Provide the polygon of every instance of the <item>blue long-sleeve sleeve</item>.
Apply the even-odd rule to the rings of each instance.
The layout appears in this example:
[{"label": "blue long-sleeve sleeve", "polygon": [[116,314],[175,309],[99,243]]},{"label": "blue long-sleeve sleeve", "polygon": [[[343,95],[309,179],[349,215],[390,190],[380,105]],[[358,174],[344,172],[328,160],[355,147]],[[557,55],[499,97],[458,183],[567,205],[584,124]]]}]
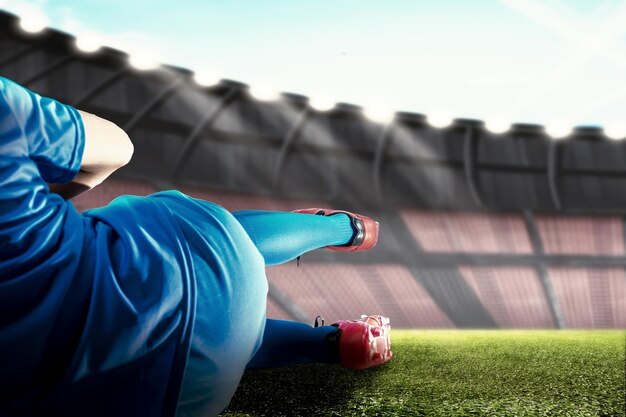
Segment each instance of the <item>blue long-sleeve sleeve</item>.
[{"label": "blue long-sleeve sleeve", "polygon": [[[66,182],[72,179],[79,170],[85,141],[82,121],[77,110],[50,99],[41,97],[0,76],[0,389],[16,398],[22,393],[29,391],[56,372],[51,361],[62,363],[66,358],[58,350],[60,343],[54,333],[69,328],[60,314],[66,296],[78,268],[83,240],[83,223],[78,213],[58,195],[49,192],[46,182]],[[74,250],[58,250],[61,246]]]},{"label": "blue long-sleeve sleeve", "polygon": [[0,263],[3,281],[24,273],[26,269],[35,269],[60,242],[64,228],[58,226],[67,218],[67,206],[61,197],[48,191],[47,183],[65,183],[74,178],[80,167],[85,141],[84,130],[81,118],[77,110],[51,99],[39,96],[0,76],[0,248]]}]

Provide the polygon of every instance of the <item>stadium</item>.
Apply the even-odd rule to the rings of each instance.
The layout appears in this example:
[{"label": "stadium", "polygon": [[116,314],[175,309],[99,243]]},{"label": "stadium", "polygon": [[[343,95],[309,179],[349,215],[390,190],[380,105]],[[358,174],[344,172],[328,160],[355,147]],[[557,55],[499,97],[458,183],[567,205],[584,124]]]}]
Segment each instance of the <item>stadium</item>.
[{"label": "stadium", "polygon": [[72,201],[79,211],[106,205],[119,195],[146,195],[174,188],[194,197],[212,201],[230,210],[253,209],[289,211],[302,207],[330,207],[362,212],[381,221],[381,236],[372,252],[351,254],[317,250],[298,261],[267,269],[269,285],[267,316],[311,323],[318,314],[330,322],[375,311],[391,318],[394,360],[385,366],[360,373],[323,365],[247,372],[226,416],[335,415],[419,416],[480,415],[512,415],[624,416],[626,296],[626,141],[610,139],[600,126],[578,126],[563,138],[552,137],[542,125],[518,123],[501,132],[490,131],[482,120],[458,118],[444,124],[420,113],[398,112],[388,120],[371,120],[356,103],[339,103],[325,110],[303,95],[286,93],[270,98],[242,82],[226,79],[204,86],[191,70],[167,65],[148,70],[132,66],[127,53],[106,47],[90,54],[76,47],[76,37],[53,29],[25,33],[17,16],[0,11],[0,74],[32,90],[113,121],[130,134],[136,151],[131,162],[106,182]]}]

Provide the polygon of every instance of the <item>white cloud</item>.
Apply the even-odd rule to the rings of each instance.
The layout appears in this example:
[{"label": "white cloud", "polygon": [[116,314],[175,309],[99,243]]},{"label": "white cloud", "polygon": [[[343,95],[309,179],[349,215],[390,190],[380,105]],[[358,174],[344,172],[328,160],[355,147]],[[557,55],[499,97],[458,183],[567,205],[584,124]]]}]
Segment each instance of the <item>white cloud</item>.
[{"label": "white cloud", "polygon": [[[219,15],[222,25],[194,26],[194,31],[176,30],[178,22],[173,22],[169,31],[158,30],[139,19],[123,27],[114,12],[115,8],[94,7],[115,0],[91,0],[80,6],[68,7],[69,2],[53,0],[0,0],[0,7],[20,16],[35,16],[34,21],[50,21],[52,26],[75,36],[82,51],[92,51],[102,44],[130,54],[136,65],[146,69],[158,61],[200,71],[199,82],[210,85],[221,77],[235,79],[260,87],[259,77],[282,91],[296,92],[312,97],[312,103],[328,109],[336,101],[347,101],[367,108],[382,108],[381,115],[393,110],[424,112],[438,123],[451,117],[473,117],[489,121],[500,131],[508,122],[543,122],[564,118],[579,123],[581,118],[600,123],[623,118],[620,111],[626,104],[625,59],[622,52],[626,45],[622,35],[626,12],[616,13],[623,1],[603,0],[599,7],[585,6],[583,10],[563,0],[498,0],[505,8],[496,5],[492,19],[488,12],[478,26],[454,14],[453,25],[444,20],[426,26],[414,25],[412,16],[399,30],[380,21],[382,36],[356,36],[362,28],[349,22],[340,24],[341,31],[316,33],[312,31],[299,33],[288,39],[277,39],[275,31],[257,25],[244,32],[235,23],[242,17],[235,13]],[[167,18],[167,6],[156,5],[150,10],[154,19]],[[198,15],[213,9],[196,10]],[[506,22],[507,32],[501,32]],[[216,71],[216,62],[222,70]]]},{"label": "white cloud", "polygon": [[23,15],[30,14],[34,14],[38,16],[46,16],[43,10],[47,0],[0,0],[0,4],[4,9],[21,17]]},{"label": "white cloud", "polygon": [[480,87],[491,87],[514,86],[522,86],[531,82],[536,76],[527,73],[523,74],[508,73],[497,73],[495,74],[491,74],[472,79],[468,81],[468,85]]}]

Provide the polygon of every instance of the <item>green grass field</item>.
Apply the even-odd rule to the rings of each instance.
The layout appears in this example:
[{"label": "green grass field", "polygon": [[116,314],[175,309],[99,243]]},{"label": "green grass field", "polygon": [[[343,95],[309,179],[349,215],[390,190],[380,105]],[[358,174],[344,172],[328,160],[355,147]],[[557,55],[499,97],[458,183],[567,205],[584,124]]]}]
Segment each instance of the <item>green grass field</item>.
[{"label": "green grass field", "polygon": [[280,369],[250,371],[246,373],[225,417],[254,416],[612,416],[625,416],[625,351],[626,334],[621,331],[392,331],[393,361],[383,366],[362,371],[355,371],[327,365],[306,365]]}]

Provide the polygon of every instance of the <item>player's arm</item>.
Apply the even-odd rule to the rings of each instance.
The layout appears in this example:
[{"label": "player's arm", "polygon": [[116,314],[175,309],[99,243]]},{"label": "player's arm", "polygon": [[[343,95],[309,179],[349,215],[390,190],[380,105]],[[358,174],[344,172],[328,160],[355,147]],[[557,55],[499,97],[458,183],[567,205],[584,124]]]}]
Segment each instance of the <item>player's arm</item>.
[{"label": "player's arm", "polygon": [[51,191],[69,199],[102,183],[107,177],[130,161],[134,150],[133,145],[128,136],[123,130],[113,123],[92,114],[83,111],[79,111],[85,129],[85,146],[80,169],[73,181],[63,184],[48,184]]}]

